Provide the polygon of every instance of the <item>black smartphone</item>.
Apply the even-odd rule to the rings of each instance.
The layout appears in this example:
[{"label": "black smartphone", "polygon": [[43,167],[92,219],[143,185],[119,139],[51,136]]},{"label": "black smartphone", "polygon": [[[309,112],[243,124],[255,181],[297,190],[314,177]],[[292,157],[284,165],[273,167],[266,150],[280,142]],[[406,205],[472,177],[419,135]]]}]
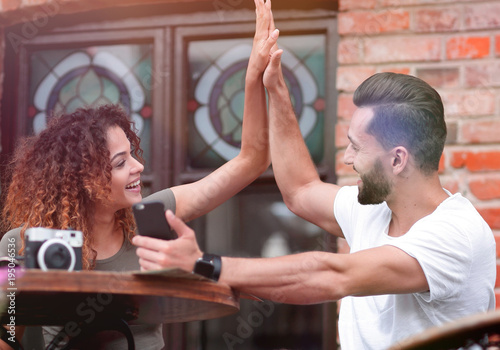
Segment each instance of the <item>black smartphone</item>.
[{"label": "black smartphone", "polygon": [[133,213],[136,221],[138,232],[141,235],[168,240],[177,238],[177,234],[170,228],[165,216],[165,211],[163,203],[156,201],[150,202],[141,202],[133,205]]}]

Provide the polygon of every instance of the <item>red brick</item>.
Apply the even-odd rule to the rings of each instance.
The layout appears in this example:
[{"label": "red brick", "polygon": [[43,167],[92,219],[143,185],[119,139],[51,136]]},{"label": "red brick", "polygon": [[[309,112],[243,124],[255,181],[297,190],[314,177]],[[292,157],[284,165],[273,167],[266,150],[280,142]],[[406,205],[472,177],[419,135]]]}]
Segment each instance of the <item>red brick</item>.
[{"label": "red brick", "polygon": [[495,48],[496,56],[500,56],[500,35],[496,35],[495,38]]},{"label": "red brick", "polygon": [[[498,309],[500,309],[500,291],[495,290],[495,298],[496,298],[495,300],[496,304],[495,308]],[[498,279],[495,281],[499,281],[500,279],[500,278],[496,278]]]},{"label": "red brick", "polygon": [[428,9],[416,11],[415,16],[415,30],[418,32],[432,32],[455,31],[459,29],[459,25],[460,11],[454,8],[449,8],[445,9],[436,9],[428,10]]},{"label": "red brick", "polygon": [[395,10],[389,10],[373,12],[368,11],[343,13],[339,14],[338,25],[338,30],[339,34],[363,34],[368,35],[378,33],[401,31],[409,29],[409,12],[397,9]]},{"label": "red brick", "polygon": [[352,116],[352,115],[356,109],[356,107],[353,102],[353,95],[351,94],[347,94],[343,93],[345,94],[339,94],[337,106],[337,118],[341,119],[350,120]]},{"label": "red brick", "polygon": [[473,65],[469,65],[465,67],[465,80],[466,86],[471,87],[487,87],[500,86],[500,74],[498,74],[500,71],[500,62],[495,61],[493,62],[486,62],[478,64]]},{"label": "red brick", "polygon": [[[496,250],[497,258],[500,257],[500,235],[496,234],[494,236],[496,244]],[[498,278],[497,279],[498,281]]]},{"label": "red brick", "polygon": [[479,213],[484,219],[490,227],[492,230],[499,229],[500,229],[500,208],[477,208],[477,209]]},{"label": "red brick", "polygon": [[337,52],[338,59],[338,63],[342,64],[346,64],[359,63],[361,55],[361,49],[360,47],[361,43],[359,38],[352,38],[348,39],[343,39],[339,42],[338,47],[338,54]]},{"label": "red brick", "polygon": [[465,18],[465,30],[476,29],[484,29],[493,28],[497,29],[500,25],[500,5],[498,2],[494,4],[493,3],[477,4],[466,6],[464,10]]},{"label": "red brick", "polygon": [[372,75],[376,72],[374,68],[369,67],[365,66],[358,66],[356,67],[339,67],[337,70],[337,89],[340,91],[345,91],[352,92],[366,79]]},{"label": "red brick", "polygon": [[341,11],[357,9],[371,9],[375,8],[377,4],[377,0],[365,0],[361,1],[357,0],[340,0],[339,3],[339,10]]},{"label": "red brick", "polygon": [[456,38],[451,38],[447,41],[446,46],[447,58],[450,59],[479,58],[487,57],[490,53],[490,37],[454,37]]},{"label": "red brick", "polygon": [[500,267],[497,263],[496,270],[496,275],[497,277],[495,283],[495,288],[496,288],[500,287]]},{"label": "red brick", "polygon": [[452,2],[452,0],[379,0],[379,6],[384,7],[391,6],[395,6],[399,7],[403,6],[424,5],[434,4],[440,2]]},{"label": "red brick", "polygon": [[443,153],[440,159],[438,170],[439,173],[443,173],[445,169],[445,154]]},{"label": "red brick", "polygon": [[472,89],[474,90],[460,91],[439,91],[444,104],[446,117],[457,116],[461,117],[466,116],[470,116],[493,115],[495,112],[495,99],[496,97],[494,92],[487,89]]},{"label": "red brick", "polygon": [[496,199],[500,198],[500,175],[496,174],[482,174],[471,177],[469,181],[469,188],[471,192],[477,199],[482,200],[489,200]]},{"label": "red brick", "polygon": [[438,61],[440,58],[441,39],[437,37],[413,37],[410,39],[406,37],[383,37],[379,38],[367,38],[365,41],[365,61],[369,63],[397,62],[426,61]]},{"label": "red brick", "polygon": [[447,88],[454,87],[458,87],[459,85],[460,72],[458,67],[452,67],[450,68],[421,68],[416,70],[416,76],[420,78],[428,83],[435,88],[441,88],[445,87]]},{"label": "red brick", "polygon": [[473,143],[496,143],[500,142],[500,120],[490,120],[482,121],[472,120],[464,122],[461,129],[462,136],[461,140],[464,142]]},{"label": "red brick", "polygon": [[464,151],[453,151],[451,158],[450,165],[455,168],[461,168],[466,167],[469,171],[474,172],[485,171],[500,170],[500,151],[484,151],[480,152]]},{"label": "red brick", "polygon": [[385,67],[381,69],[380,72],[390,72],[402,74],[406,74],[406,75],[410,74],[411,70],[409,67]]}]

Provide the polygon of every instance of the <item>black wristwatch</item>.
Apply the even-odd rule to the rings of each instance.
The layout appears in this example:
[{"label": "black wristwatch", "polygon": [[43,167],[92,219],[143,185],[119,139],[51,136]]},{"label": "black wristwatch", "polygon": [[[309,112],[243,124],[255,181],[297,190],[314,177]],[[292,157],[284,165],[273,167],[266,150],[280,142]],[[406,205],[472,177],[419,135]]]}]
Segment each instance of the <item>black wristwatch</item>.
[{"label": "black wristwatch", "polygon": [[203,256],[196,261],[193,272],[213,280],[218,281],[221,271],[221,267],[222,263],[221,261],[221,257],[217,255],[204,253]]}]

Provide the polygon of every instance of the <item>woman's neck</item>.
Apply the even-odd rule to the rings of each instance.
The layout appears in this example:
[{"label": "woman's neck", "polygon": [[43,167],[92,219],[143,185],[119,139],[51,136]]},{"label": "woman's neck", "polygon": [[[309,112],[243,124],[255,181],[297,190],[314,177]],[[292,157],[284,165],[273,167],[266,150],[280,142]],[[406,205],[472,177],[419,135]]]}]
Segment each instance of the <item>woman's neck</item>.
[{"label": "woman's neck", "polygon": [[108,258],[116,254],[122,247],[124,240],[123,230],[116,223],[114,214],[105,216],[105,215],[96,214],[93,229],[93,248],[97,253],[96,259],[100,260]]}]

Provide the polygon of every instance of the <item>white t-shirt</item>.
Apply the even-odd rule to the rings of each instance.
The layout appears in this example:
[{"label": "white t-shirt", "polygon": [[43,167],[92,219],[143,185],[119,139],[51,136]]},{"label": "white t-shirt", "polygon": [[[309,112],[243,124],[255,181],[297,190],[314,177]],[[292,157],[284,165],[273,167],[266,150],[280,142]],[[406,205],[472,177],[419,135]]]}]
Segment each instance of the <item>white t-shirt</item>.
[{"label": "white t-shirt", "polygon": [[426,276],[430,290],[422,293],[360,297],[347,297],[342,299],[339,323],[340,342],[343,350],[386,349],[397,342],[433,326],[469,315],[486,311],[495,307],[494,287],[496,275],[496,254],[495,241],[491,230],[469,201],[459,194],[452,195],[442,202],[433,213],[417,221],[405,235],[398,237],[388,237],[388,228],[392,213],[385,202],[378,205],[360,205],[357,200],[358,190],[357,186],[341,188],[336,197],[334,205],[334,214],[351,249],[351,253],[388,244],[397,247],[418,260]]}]

